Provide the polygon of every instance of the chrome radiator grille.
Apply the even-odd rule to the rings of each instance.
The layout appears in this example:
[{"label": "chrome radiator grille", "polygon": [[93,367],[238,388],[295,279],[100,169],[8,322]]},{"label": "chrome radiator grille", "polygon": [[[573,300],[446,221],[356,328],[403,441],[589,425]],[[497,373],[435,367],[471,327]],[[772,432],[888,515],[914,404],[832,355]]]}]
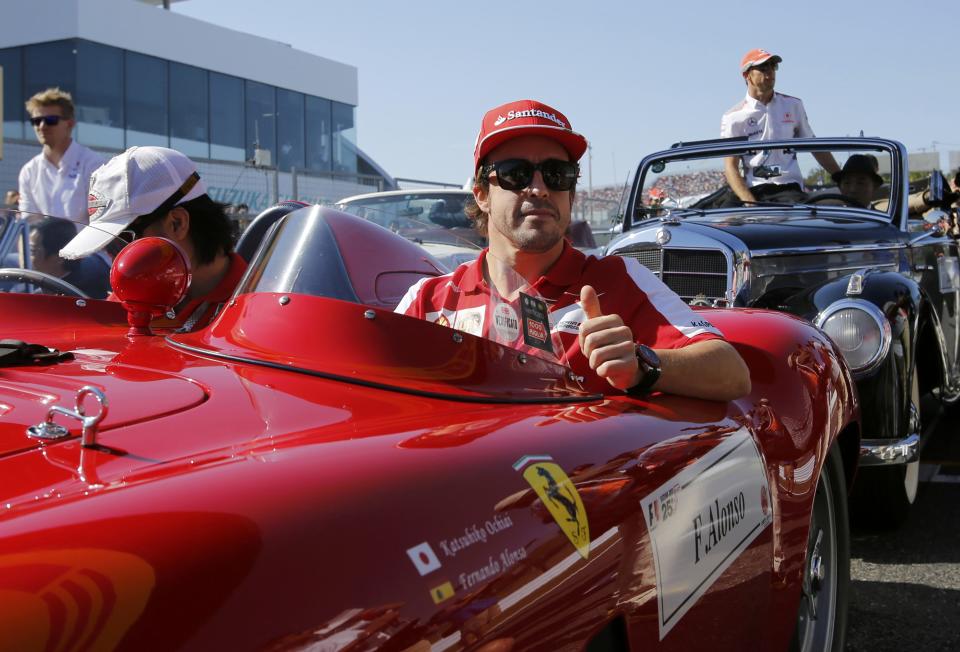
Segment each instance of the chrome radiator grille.
[{"label": "chrome radiator grille", "polygon": [[617,255],[634,258],[657,275],[667,286],[687,302],[698,301],[712,302],[725,297],[727,288],[727,262],[723,252],[715,250],[693,249],[662,249],[658,246],[645,244],[626,248],[616,252]]}]

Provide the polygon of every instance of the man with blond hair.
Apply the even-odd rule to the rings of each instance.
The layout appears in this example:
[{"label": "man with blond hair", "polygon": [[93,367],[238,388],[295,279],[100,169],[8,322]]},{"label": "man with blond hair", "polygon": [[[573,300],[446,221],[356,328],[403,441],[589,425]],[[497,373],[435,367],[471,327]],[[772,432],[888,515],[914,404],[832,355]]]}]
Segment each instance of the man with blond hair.
[{"label": "man with blond hair", "polygon": [[19,173],[19,210],[67,219],[83,224],[87,223],[87,202],[88,186],[91,173],[103,164],[104,160],[100,155],[72,140],[72,131],[76,123],[74,105],[71,95],[57,88],[50,88],[33,95],[25,104],[38,140],[44,149],[25,164]]}]

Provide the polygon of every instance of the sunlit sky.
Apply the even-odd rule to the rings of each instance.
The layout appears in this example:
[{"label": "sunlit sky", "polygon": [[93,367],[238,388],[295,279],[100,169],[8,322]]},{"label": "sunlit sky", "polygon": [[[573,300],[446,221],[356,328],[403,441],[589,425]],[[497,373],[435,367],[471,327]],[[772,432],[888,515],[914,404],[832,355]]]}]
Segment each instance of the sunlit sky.
[{"label": "sunlit sky", "polygon": [[760,46],[783,57],[776,90],[803,98],[813,130],[820,136],[875,135],[901,140],[910,150],[960,151],[960,22],[956,0],[927,0],[911,3],[883,0],[767,2],[679,0],[659,2],[543,1],[459,2],[434,0],[397,2],[290,0],[188,0],[172,4],[175,12],[289,44],[295,48],[355,66],[359,70],[358,145],[393,176],[461,183],[471,174],[472,148],[483,112],[513,99],[534,98],[556,107],[590,140],[592,157],[583,159],[583,184],[604,185],[621,185],[642,156],[677,141],[717,137],[722,113],[743,98],[745,90],[738,63],[747,50]]}]

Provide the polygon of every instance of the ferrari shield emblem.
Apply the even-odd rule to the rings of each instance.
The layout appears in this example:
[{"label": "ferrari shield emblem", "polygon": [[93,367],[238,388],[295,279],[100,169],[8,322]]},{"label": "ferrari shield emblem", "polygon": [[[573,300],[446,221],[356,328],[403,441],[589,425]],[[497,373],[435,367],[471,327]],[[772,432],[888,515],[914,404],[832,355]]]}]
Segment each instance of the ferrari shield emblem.
[{"label": "ferrari shield emblem", "polygon": [[513,465],[516,470],[523,470],[523,475],[554,519],[583,558],[588,559],[590,543],[589,527],[586,512],[580,497],[575,487],[561,467],[554,463],[549,456],[526,456]]}]

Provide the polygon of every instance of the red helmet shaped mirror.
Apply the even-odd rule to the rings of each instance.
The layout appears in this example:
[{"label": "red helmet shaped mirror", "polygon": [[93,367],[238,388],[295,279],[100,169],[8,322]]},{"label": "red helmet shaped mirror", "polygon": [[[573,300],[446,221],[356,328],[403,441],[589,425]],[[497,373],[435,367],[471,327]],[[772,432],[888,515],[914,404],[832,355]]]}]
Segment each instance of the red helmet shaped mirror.
[{"label": "red helmet shaped mirror", "polygon": [[110,273],[110,280],[114,295],[128,312],[129,336],[152,335],[149,325],[152,318],[166,313],[179,303],[189,288],[191,277],[187,256],[173,241],[157,237],[143,237],[126,246],[115,258]]}]

